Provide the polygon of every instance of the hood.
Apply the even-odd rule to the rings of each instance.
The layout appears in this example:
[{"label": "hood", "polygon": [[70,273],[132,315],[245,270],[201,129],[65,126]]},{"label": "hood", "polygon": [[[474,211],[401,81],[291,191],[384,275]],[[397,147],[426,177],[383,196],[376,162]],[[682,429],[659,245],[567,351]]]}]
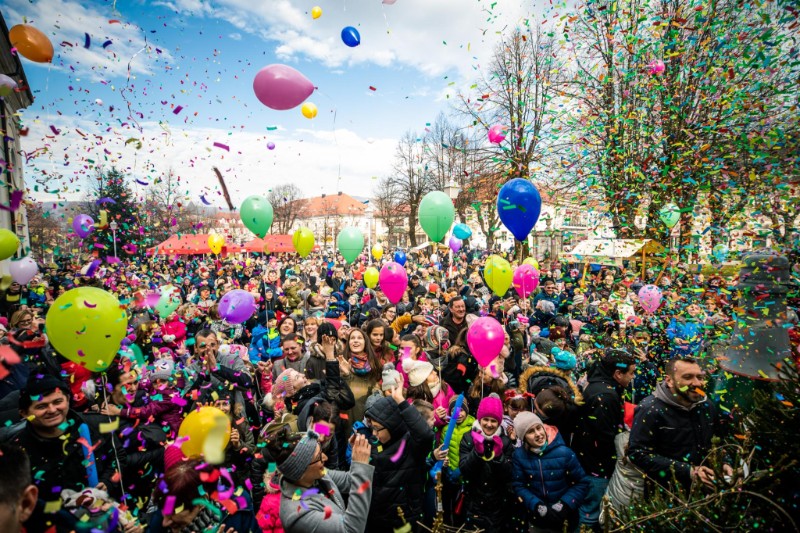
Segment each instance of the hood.
[{"label": "hood", "polygon": [[406,432],[405,424],[399,410],[397,403],[391,397],[381,397],[374,402],[366,412],[365,416],[379,423],[389,431],[393,441],[403,436]]},{"label": "hood", "polygon": [[564,380],[569,385],[569,390],[572,394],[576,405],[583,405],[583,400],[582,393],[572,379],[570,373],[554,367],[536,365],[527,368],[520,376],[518,381],[520,391],[524,394],[529,392],[528,385],[532,378],[539,374],[546,375],[556,376]]},{"label": "hood", "polygon": [[[318,403],[326,401],[324,397],[320,395],[315,395],[305,400],[299,401],[297,405],[300,406],[300,403],[305,402],[297,414],[297,425],[300,432],[304,432],[308,429],[308,423],[312,415],[313,410]],[[300,392],[304,392],[310,387],[308,386],[303,388]],[[319,392],[318,390],[313,392]]]},{"label": "hood", "polygon": [[653,395],[658,399],[671,406],[684,411],[690,411],[699,405],[707,401],[707,397],[704,397],[701,401],[691,405],[692,406],[687,407],[677,402],[674,398],[672,391],[667,386],[666,381],[660,381],[657,385]]},{"label": "hood", "polygon": [[546,453],[555,448],[565,445],[564,441],[556,427],[547,424],[543,424],[546,434],[547,444],[543,449],[535,450],[531,448],[526,444],[525,447],[533,453],[541,454]]},{"label": "hood", "polygon": [[617,382],[613,377],[613,373],[609,372],[607,368],[599,361],[594,362],[588,370],[587,375],[588,382],[591,383],[597,382],[606,383],[616,388],[621,388]]}]

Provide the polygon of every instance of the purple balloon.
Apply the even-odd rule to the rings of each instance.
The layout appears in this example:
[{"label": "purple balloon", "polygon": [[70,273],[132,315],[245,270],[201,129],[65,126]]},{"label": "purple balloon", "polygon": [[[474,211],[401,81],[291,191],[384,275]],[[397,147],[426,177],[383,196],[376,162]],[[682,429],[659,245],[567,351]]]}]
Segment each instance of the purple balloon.
[{"label": "purple balloon", "polygon": [[220,300],[218,310],[220,316],[230,323],[235,324],[239,324],[244,322],[252,316],[256,310],[255,300],[252,294],[246,291],[239,289],[235,289],[225,294]]},{"label": "purple balloon", "polygon": [[452,237],[449,240],[449,246],[453,253],[458,253],[462,246],[462,240],[454,236],[450,236]]},{"label": "purple balloon", "polygon": [[19,260],[12,260],[9,265],[8,269],[13,281],[18,283],[23,286],[29,283],[38,272],[38,267],[35,261],[30,257],[25,257]]},{"label": "purple balloon", "polygon": [[72,227],[75,233],[82,239],[86,238],[93,232],[94,228],[94,223],[93,219],[89,216],[85,214],[80,214],[73,218]]},{"label": "purple balloon", "polygon": [[265,67],[256,74],[253,83],[253,87],[256,97],[266,106],[275,110],[288,110],[296,107],[305,101],[313,92],[315,87],[303,74],[291,67],[280,64],[273,64]]},{"label": "purple balloon", "polygon": [[276,146],[273,142],[269,142],[267,145],[267,148],[270,150],[274,150]]}]

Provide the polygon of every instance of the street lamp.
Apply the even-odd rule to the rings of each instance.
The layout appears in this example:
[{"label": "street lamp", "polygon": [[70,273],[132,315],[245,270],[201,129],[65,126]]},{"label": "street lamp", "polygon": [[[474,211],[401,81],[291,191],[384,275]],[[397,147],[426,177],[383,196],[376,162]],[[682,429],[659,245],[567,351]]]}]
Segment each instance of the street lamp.
[{"label": "street lamp", "polygon": [[117,255],[116,236],[116,231],[118,227],[118,225],[116,221],[111,221],[113,222],[110,222],[109,226],[112,232],[113,246],[114,256],[116,259]]},{"label": "street lamp", "polygon": [[452,178],[451,178],[445,187],[443,192],[448,195],[449,198],[455,203],[460,193],[461,188],[457,182]]}]

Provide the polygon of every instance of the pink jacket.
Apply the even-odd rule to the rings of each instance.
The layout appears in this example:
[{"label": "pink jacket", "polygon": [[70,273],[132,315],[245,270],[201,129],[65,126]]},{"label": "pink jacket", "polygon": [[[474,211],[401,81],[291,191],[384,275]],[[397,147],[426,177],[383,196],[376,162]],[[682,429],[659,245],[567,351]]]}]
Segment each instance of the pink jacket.
[{"label": "pink jacket", "polygon": [[433,398],[434,417],[435,419],[434,428],[439,429],[447,425],[449,421],[440,418],[435,412],[437,408],[442,407],[449,413],[449,404],[450,400],[454,395],[454,393],[450,387],[441,379],[441,389],[437,395]]},{"label": "pink jacket", "polygon": [[[144,423],[152,418],[156,424],[169,425],[173,437],[176,435],[183,420],[182,411],[182,406],[185,405],[185,400],[181,399],[179,391],[171,387],[150,391],[150,401],[142,407],[134,407],[128,406],[123,408],[119,414],[123,417],[133,419],[137,419]],[[161,399],[155,400],[151,399],[157,395],[161,395]]]},{"label": "pink jacket", "polygon": [[283,533],[284,531],[280,518],[280,514],[281,494],[280,490],[273,492],[268,483],[267,489],[256,516],[257,522],[263,533]]}]

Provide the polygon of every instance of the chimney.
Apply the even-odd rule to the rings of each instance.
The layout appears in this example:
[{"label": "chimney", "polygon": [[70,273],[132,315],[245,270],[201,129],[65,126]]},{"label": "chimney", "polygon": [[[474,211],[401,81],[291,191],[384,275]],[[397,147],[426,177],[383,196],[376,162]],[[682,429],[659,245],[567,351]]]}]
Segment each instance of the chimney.
[{"label": "chimney", "polygon": [[321,193],[321,198],[325,198],[326,196],[326,195],[324,192],[322,195]]},{"label": "chimney", "polygon": [[340,190],[338,193],[338,196],[341,196],[342,194],[342,193]]}]

